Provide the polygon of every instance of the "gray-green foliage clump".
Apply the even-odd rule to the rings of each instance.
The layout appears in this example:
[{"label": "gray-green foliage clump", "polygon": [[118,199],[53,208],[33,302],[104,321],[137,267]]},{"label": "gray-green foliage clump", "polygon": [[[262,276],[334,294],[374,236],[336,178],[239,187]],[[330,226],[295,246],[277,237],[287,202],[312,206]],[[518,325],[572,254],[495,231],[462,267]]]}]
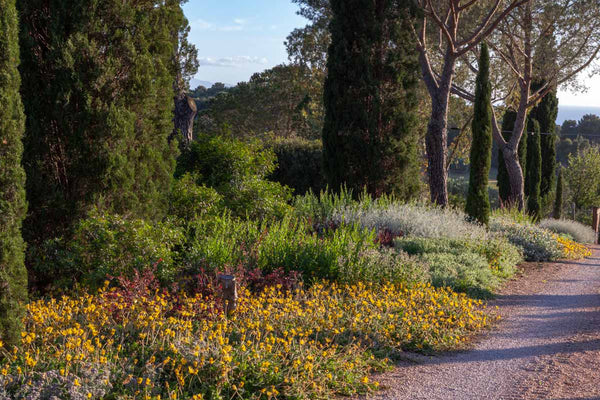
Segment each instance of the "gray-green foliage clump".
[{"label": "gray-green foliage clump", "polygon": [[524,256],[527,261],[555,261],[562,257],[562,249],[549,231],[527,222],[517,223],[505,217],[494,217],[490,222],[490,230],[505,237],[514,245],[522,249]]},{"label": "gray-green foliage clump", "polygon": [[561,219],[545,219],[539,222],[539,226],[550,231],[567,236],[580,243],[595,243],[596,239],[596,234],[592,228],[576,221]]},{"label": "gray-green foliage clump", "polygon": [[331,220],[337,223],[357,223],[367,229],[374,229],[378,231],[388,231],[396,235],[401,235],[430,238],[439,238],[467,240],[486,240],[487,236],[486,230],[483,226],[469,222],[467,217],[462,211],[413,204],[391,203],[393,204],[381,205],[376,204],[367,208],[348,206],[331,214]]},{"label": "gray-green foliage clump", "polygon": [[469,187],[465,211],[472,218],[482,224],[487,225],[489,221],[490,211],[490,205],[488,191],[488,180],[491,163],[492,131],[491,84],[489,78],[489,53],[487,45],[482,44],[477,80],[474,107],[474,116],[472,124],[472,134],[473,138],[471,146],[470,159],[471,163],[470,170]]},{"label": "gray-green foliage clump", "polygon": [[486,257],[475,249],[470,247],[469,243],[464,241],[417,238],[405,238],[395,241],[396,248],[416,256],[428,266],[432,285],[440,287],[448,286],[456,290],[466,292],[472,295],[479,296],[489,295],[499,282],[499,278],[495,276]]},{"label": "gray-green foliage clump", "polygon": [[417,56],[412,36],[412,21],[408,5],[399,6],[397,2],[389,0],[377,0],[366,2],[362,0],[334,0],[330,2],[333,18],[329,26],[331,35],[327,64],[328,72],[324,87],[325,116],[323,134],[323,152],[324,168],[330,189],[337,191],[344,184],[357,195],[365,188],[372,196],[393,193],[404,199],[415,197],[420,185],[420,177],[417,150],[417,99],[416,94],[419,71]]},{"label": "gray-green foliage clump", "polygon": [[27,117],[27,134],[25,140],[24,164],[27,175],[27,194],[30,205],[30,212],[24,226],[27,239],[37,242],[71,232],[75,224],[93,208],[145,218],[163,217],[175,163],[176,144],[167,142],[173,128],[173,88],[177,73],[176,56],[178,34],[187,23],[178,0],[141,0],[136,2],[115,0],[91,1],[19,0],[17,5],[22,19],[21,40],[22,56],[23,100]]},{"label": "gray-green foliage clump", "polygon": [[21,80],[17,69],[19,62],[18,29],[18,19],[14,0],[0,0],[0,338],[9,344],[17,344],[20,338],[21,318],[24,312],[23,306],[27,299],[27,273],[24,263],[24,255],[25,245],[21,233],[22,222],[27,210],[24,187],[25,175],[21,165],[21,158],[23,150],[22,141],[25,120],[19,90]]},{"label": "gray-green foliage clump", "polygon": [[[417,237],[407,237],[395,240],[395,247],[409,254],[421,257],[422,261],[428,263],[433,284],[438,285],[443,282],[463,291],[482,294],[492,291],[500,280],[511,277],[516,272],[516,265],[523,261],[523,256],[520,250],[502,237],[492,238],[484,241],[478,240],[432,239]],[[464,262],[462,266],[455,265],[460,261]],[[455,282],[448,280],[454,275]],[[449,262],[445,266],[443,261]]]}]

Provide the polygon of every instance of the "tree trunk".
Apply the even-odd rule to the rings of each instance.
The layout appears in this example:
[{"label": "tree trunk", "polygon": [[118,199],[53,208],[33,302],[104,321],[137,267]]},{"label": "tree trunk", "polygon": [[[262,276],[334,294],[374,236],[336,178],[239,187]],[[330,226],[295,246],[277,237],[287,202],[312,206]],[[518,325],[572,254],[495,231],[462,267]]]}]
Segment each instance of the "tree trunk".
[{"label": "tree trunk", "polygon": [[187,147],[193,142],[193,125],[194,119],[197,113],[197,108],[194,100],[190,97],[183,93],[175,97],[174,98],[175,107],[173,120],[174,124],[174,130],[170,138],[170,140],[176,137],[178,134],[182,134],[182,146]]},{"label": "tree trunk", "polygon": [[428,175],[431,199],[433,203],[443,206],[448,205],[447,178],[446,162],[447,152],[447,105],[442,102],[432,101],[432,110],[426,137],[426,147],[428,159]]},{"label": "tree trunk", "polygon": [[447,61],[445,67],[444,72],[439,82],[439,86],[432,97],[432,109],[426,137],[426,147],[428,159],[428,175],[431,199],[432,202],[443,207],[448,206],[447,175],[446,163],[447,155],[447,143],[448,137],[447,126],[449,99],[454,70],[452,61]]},{"label": "tree trunk", "polygon": [[508,200],[509,206],[517,206],[521,211],[524,206],[524,185],[523,172],[519,162],[518,150],[510,148],[508,145],[502,149],[503,156],[509,177],[510,187],[510,192]]}]

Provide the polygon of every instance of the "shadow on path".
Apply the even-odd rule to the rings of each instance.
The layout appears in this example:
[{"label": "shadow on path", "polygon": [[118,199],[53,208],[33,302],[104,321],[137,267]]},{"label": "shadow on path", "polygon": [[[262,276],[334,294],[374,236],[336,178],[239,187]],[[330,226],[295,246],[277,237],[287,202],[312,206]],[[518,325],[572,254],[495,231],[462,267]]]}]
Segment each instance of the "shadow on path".
[{"label": "shadow on path", "polygon": [[600,350],[600,339],[577,342],[562,342],[543,345],[519,347],[500,349],[478,350],[471,350],[467,352],[451,354],[437,357],[433,357],[424,362],[426,364],[434,365],[439,364],[450,364],[455,363],[492,361],[505,360],[552,355],[563,353],[575,353]]}]

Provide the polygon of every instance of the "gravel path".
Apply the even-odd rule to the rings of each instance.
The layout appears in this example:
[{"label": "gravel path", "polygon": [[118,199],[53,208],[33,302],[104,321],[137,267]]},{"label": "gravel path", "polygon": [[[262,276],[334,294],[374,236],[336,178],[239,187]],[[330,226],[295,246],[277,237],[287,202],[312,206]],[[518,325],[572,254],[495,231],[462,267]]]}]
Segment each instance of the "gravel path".
[{"label": "gravel path", "polygon": [[415,355],[414,360],[403,362],[392,372],[376,377],[385,390],[369,397],[375,399],[470,399],[540,399],[583,400],[600,399],[600,247],[595,246],[593,257],[583,261],[548,265],[527,264],[522,277],[508,283],[496,300],[490,303],[491,307],[498,305],[502,321],[476,342],[471,350],[431,357]]}]

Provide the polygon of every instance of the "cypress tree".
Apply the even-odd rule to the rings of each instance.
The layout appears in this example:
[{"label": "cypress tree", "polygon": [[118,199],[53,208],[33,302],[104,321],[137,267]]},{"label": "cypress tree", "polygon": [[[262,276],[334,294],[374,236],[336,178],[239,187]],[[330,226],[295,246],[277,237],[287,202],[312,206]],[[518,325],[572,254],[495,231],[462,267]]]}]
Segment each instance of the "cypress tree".
[{"label": "cypress tree", "polygon": [[416,107],[417,103],[416,93],[419,74],[418,59],[411,35],[412,23],[408,4],[401,6],[393,0],[331,0],[333,16],[330,26],[332,41],[329,48],[328,73],[324,88],[325,116],[323,134],[323,146],[324,170],[331,188],[338,191],[343,184],[358,194],[365,188],[371,195],[378,196],[384,193],[394,193],[405,200],[416,195],[420,184],[417,145],[418,140]]},{"label": "cypress tree", "polygon": [[[500,201],[505,206],[507,202],[510,194],[510,183],[508,174],[503,156],[502,150],[499,148],[498,159],[498,173],[497,177]],[[517,112],[509,108],[504,114],[501,127],[503,136],[506,141],[510,140],[516,119]],[[527,135],[525,131],[523,135],[518,147],[518,154],[521,167],[523,171],[523,176],[526,177],[526,161]],[[527,121],[524,125],[527,126]]]},{"label": "cypress tree", "polygon": [[74,222],[95,207],[106,211],[151,218],[161,214],[174,169],[176,146],[167,140],[173,128],[173,83],[176,78],[174,33],[185,19],[178,0],[146,0],[133,2],[116,0],[74,0],[67,2],[60,0],[19,0],[18,4],[23,26],[21,33],[22,59],[21,72],[23,79],[22,95],[27,119],[24,159],[24,166],[28,177],[27,190],[30,212],[24,226],[25,239],[34,241],[69,233]]},{"label": "cypress tree", "polygon": [[19,90],[20,80],[18,69],[19,57],[18,34],[18,23],[15,0],[0,0],[0,337],[8,344],[17,344],[21,333],[21,321],[27,296],[27,272],[24,265],[24,254],[25,246],[21,233],[22,222],[26,212],[25,189],[25,175],[20,163],[23,151],[22,140],[25,122]]},{"label": "cypress tree", "polygon": [[537,120],[530,118],[528,124],[528,132],[527,145],[527,173],[525,181],[526,192],[528,196],[527,204],[528,212],[536,220],[540,219],[541,209],[540,189],[541,179],[541,151],[540,126]]},{"label": "cypress tree", "polygon": [[[557,138],[554,134],[558,112],[558,101],[556,88],[553,88],[530,113],[530,117],[535,119],[539,122],[541,132],[544,133],[541,137],[542,170],[540,195],[542,199],[542,203],[549,206],[552,202],[552,194],[556,179],[557,157],[556,150]],[[543,86],[546,82],[535,82],[532,86],[532,90],[536,90]]]},{"label": "cypress tree", "polygon": [[553,215],[555,219],[562,219],[563,201],[563,185],[562,168],[560,168],[559,171],[556,189],[555,201],[554,206]]},{"label": "cypress tree", "polygon": [[489,51],[486,43],[481,45],[481,52],[479,64],[479,70],[476,82],[476,88],[474,106],[474,116],[472,124],[472,140],[470,156],[470,173],[469,188],[466,205],[466,213],[481,223],[487,225],[489,221],[490,207],[488,189],[488,180],[491,163],[492,133],[491,84],[489,78]]}]

